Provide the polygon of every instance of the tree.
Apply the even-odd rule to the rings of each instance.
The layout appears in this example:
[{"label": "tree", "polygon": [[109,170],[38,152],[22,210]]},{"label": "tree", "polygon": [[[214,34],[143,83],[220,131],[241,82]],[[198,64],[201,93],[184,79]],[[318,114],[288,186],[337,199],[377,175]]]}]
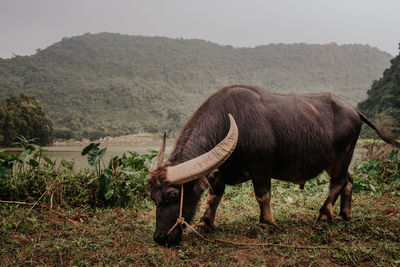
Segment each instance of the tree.
[{"label": "tree", "polygon": [[1,100],[0,107],[0,146],[12,146],[17,141],[17,137],[22,135],[28,139],[34,139],[40,145],[46,145],[51,143],[53,127],[52,129],[52,123],[49,117],[45,114],[43,106],[35,97],[21,93],[18,95],[12,95]]},{"label": "tree", "polygon": [[378,123],[380,127],[384,127],[394,135],[396,136],[400,136],[400,54],[391,60],[391,66],[383,72],[383,77],[379,80],[374,82],[371,88],[368,92],[368,97],[364,102],[359,103],[358,108],[368,116],[375,119]]}]

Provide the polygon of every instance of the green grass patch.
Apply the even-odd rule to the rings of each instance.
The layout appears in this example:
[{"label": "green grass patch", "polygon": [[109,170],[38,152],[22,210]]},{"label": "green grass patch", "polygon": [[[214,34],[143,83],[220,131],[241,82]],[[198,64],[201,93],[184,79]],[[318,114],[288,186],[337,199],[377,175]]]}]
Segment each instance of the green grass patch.
[{"label": "green grass patch", "polygon": [[[334,220],[328,223],[314,223],[320,206],[327,196],[322,189],[305,188],[303,193],[296,189],[288,188],[286,193],[295,200],[289,204],[275,186],[273,193],[273,213],[278,225],[263,229],[257,226],[258,216],[258,208],[250,186],[234,187],[230,193],[233,197],[228,195],[223,200],[217,214],[214,232],[206,233],[207,237],[252,244],[257,243],[276,243],[297,246],[315,246],[338,247],[334,249],[313,249],[279,248],[266,246],[252,247],[228,245],[203,241],[187,229],[184,233],[182,243],[173,249],[159,246],[151,239],[155,226],[155,208],[151,202],[143,203],[141,207],[88,209],[81,208],[54,210],[38,208],[27,214],[29,207],[1,204],[0,209],[1,222],[0,243],[0,260],[3,265],[123,265],[133,264],[137,266],[158,265],[252,265],[256,266],[273,264],[294,265],[319,265],[323,264],[344,265],[394,265],[400,262],[400,210],[397,204],[400,200],[398,196],[390,194],[378,195],[354,194],[353,209],[353,220],[349,222]],[[194,221],[196,221],[204,210],[204,198]]]},{"label": "green grass patch", "polygon": [[[391,177],[397,173],[398,158],[391,149],[380,147],[374,149],[356,163],[354,173],[355,185],[360,182],[356,179],[370,181],[374,188],[361,186],[353,195],[352,221],[348,222],[335,219],[330,222],[315,222],[320,207],[327,197],[329,186],[329,177],[325,174],[307,182],[303,191],[297,185],[273,180],[271,205],[277,225],[261,228],[257,225],[259,213],[251,182],[228,187],[217,212],[214,231],[205,234],[207,238],[232,241],[249,244],[261,244],[255,247],[239,246],[203,241],[188,229],[184,232],[182,242],[177,247],[169,248],[158,246],[152,238],[155,227],[155,206],[148,196],[143,178],[149,173],[143,166],[149,163],[148,158],[133,154],[126,154],[125,158],[114,158],[110,164],[97,165],[96,158],[100,153],[101,149],[92,152],[93,169],[74,173],[67,163],[57,168],[48,162],[32,166],[26,162],[17,163],[10,168],[10,158],[2,160],[4,174],[0,192],[9,198],[4,200],[26,202],[22,204],[0,203],[0,261],[2,266],[39,265],[73,265],[77,266],[94,265],[173,266],[195,265],[216,266],[309,265],[318,266],[361,265],[388,266],[400,264],[400,213],[398,187]],[[129,202],[119,202],[117,191],[128,183],[133,196]],[[110,183],[108,188],[101,192],[99,179],[108,168]],[[205,209],[206,192],[202,198],[194,222],[198,221]],[[277,247],[262,245],[262,243],[286,244],[293,247]],[[320,246],[324,249],[300,249],[307,246]],[[106,200],[105,193],[113,189],[113,194]],[[36,207],[31,210],[32,205],[43,195]],[[335,214],[339,213],[339,202],[334,207]],[[24,171],[19,171],[19,164],[23,164]],[[48,189],[55,180],[54,189]],[[12,189],[14,193],[4,194]],[[143,163],[142,167],[134,167]]]}]

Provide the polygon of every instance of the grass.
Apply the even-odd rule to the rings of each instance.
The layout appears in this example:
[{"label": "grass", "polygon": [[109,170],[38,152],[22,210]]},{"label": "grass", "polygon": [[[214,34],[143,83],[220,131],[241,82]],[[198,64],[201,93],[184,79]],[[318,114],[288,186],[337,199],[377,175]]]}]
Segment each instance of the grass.
[{"label": "grass", "polygon": [[[232,241],[249,244],[275,243],[288,245],[293,247],[254,246],[239,246],[203,241],[187,229],[179,246],[172,248],[161,247],[151,239],[155,228],[155,206],[149,198],[144,179],[151,155],[139,156],[133,153],[113,160],[111,168],[106,165],[98,172],[75,174],[67,163],[57,169],[51,164],[45,165],[16,163],[12,169],[16,174],[10,174],[10,159],[3,155],[3,175],[0,193],[9,200],[18,200],[33,203],[43,194],[43,198],[31,212],[31,205],[0,203],[0,266],[38,265],[73,266],[98,265],[169,266],[224,266],[301,265],[314,266],[363,265],[391,266],[400,265],[400,183],[399,156],[389,148],[368,144],[364,146],[366,153],[354,165],[354,185],[352,221],[348,222],[336,219],[330,222],[315,222],[318,212],[328,193],[329,179],[325,173],[307,183],[302,191],[298,185],[273,180],[271,203],[277,226],[269,226],[263,229],[257,225],[259,213],[251,182],[227,188],[217,213],[214,231],[205,234],[207,238]],[[104,199],[100,191],[101,183],[95,183],[103,170],[111,181],[107,190],[115,192],[115,197],[126,197],[121,193],[128,185],[131,190],[129,201],[123,203],[112,198]],[[205,193],[193,222],[196,223],[205,210]],[[301,246],[319,246],[323,249],[300,249]],[[49,188],[51,181],[58,181],[53,188]],[[339,202],[333,209],[338,214]],[[27,169],[19,174],[20,167]]]},{"label": "grass", "polygon": [[[4,266],[27,265],[125,265],[146,266],[169,265],[205,265],[210,266],[225,265],[312,265],[316,266],[324,264],[335,265],[400,265],[400,210],[398,206],[400,199],[398,195],[387,193],[382,195],[354,194],[353,207],[353,220],[349,222],[335,220],[328,223],[314,223],[320,206],[326,197],[327,183],[317,186],[307,185],[303,193],[297,186],[275,181],[272,204],[277,226],[270,226],[264,229],[257,226],[258,208],[250,183],[232,187],[227,192],[218,210],[215,231],[206,234],[208,238],[217,238],[249,243],[271,242],[299,246],[330,246],[338,249],[305,249],[266,247],[245,247],[211,243],[201,240],[187,229],[184,234],[182,243],[174,248],[167,248],[156,245],[152,240],[155,218],[155,207],[149,200],[142,200],[141,207],[89,209],[81,208],[58,210],[51,210],[41,207],[35,209],[30,213],[26,213],[30,207],[4,204],[0,205],[1,221],[0,250],[0,261]],[[205,209],[204,196],[195,220],[195,222]]]}]

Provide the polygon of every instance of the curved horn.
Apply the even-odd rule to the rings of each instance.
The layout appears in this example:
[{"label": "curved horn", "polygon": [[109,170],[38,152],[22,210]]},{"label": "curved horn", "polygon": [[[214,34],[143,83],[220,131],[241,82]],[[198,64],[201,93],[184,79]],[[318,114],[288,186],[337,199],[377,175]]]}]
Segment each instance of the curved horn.
[{"label": "curved horn", "polygon": [[180,164],[175,166],[167,167],[167,179],[169,183],[176,184],[181,184],[186,183],[199,178],[207,174],[213,170],[217,168],[228,159],[233,152],[236,146],[238,139],[238,129],[235,121],[232,115],[228,114],[230,121],[230,128],[228,133],[225,138],[210,151],[193,159]]},{"label": "curved horn", "polygon": [[161,166],[164,157],[166,145],[166,139],[167,131],[165,131],[163,137],[163,141],[159,152],[157,156],[156,160],[153,164],[151,170],[152,171],[156,169],[160,164]]}]

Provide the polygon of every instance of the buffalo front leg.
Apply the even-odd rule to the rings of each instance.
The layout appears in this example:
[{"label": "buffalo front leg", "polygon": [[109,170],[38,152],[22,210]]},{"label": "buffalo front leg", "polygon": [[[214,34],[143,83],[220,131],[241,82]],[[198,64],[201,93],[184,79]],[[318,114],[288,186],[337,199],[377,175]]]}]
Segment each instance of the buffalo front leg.
[{"label": "buffalo front leg", "polygon": [[276,225],[276,222],[272,215],[271,210],[270,203],[271,193],[270,188],[271,190],[271,179],[268,179],[256,178],[252,180],[256,199],[259,205],[260,209],[259,226],[264,227],[268,224]]},{"label": "buffalo front leg", "polygon": [[206,230],[214,229],[214,222],[216,214],[217,208],[222,198],[225,188],[225,184],[220,179],[220,175],[217,173],[212,173],[209,178],[210,189],[207,196],[206,205],[206,209],[200,221],[196,226],[198,228],[202,228]]}]

